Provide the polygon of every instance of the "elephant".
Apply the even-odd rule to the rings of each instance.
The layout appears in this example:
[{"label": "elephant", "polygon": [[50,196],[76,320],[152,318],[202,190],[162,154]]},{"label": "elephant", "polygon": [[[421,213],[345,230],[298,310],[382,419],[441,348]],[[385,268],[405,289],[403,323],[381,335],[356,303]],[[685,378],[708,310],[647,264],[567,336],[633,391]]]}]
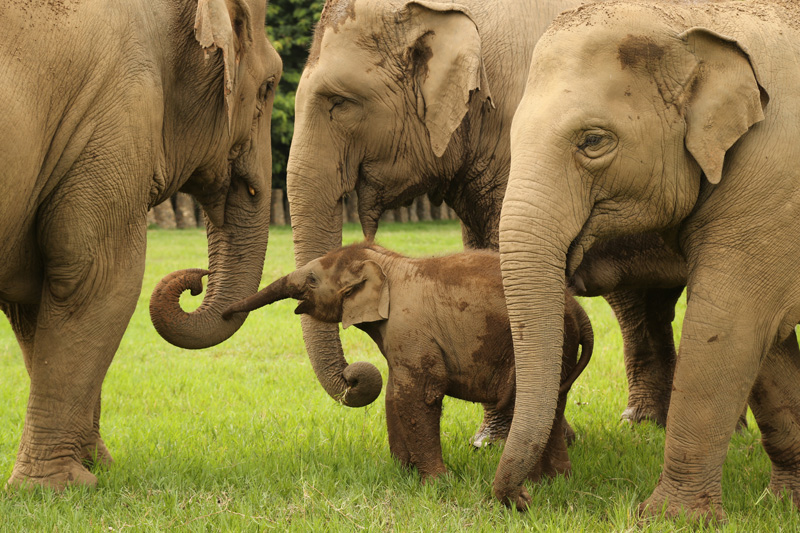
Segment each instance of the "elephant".
[{"label": "elephant", "polygon": [[[291,211],[296,263],[298,267],[342,245],[342,196],[349,192],[357,192],[359,216],[366,239],[375,235],[382,212],[409,203],[419,194],[428,194],[435,203],[446,201],[460,217],[465,247],[497,249],[499,218],[509,172],[511,119],[524,90],[534,44],[549,22],[562,10],[579,5],[581,0],[539,0],[519,2],[465,0],[461,3],[442,3],[426,0],[329,0],[324,7],[297,91],[295,129],[287,167],[287,190]],[[675,357],[671,321],[680,291],[645,286],[606,293],[622,328],[630,397],[623,417],[635,422],[648,419],[665,424]],[[315,374],[328,395],[353,407],[367,405],[377,397],[377,369],[366,365],[347,366],[336,326],[302,316],[303,336]],[[485,407],[484,424],[472,440],[476,445],[504,436],[511,421]]]},{"label": "elephant", "polygon": [[514,419],[494,482],[494,494],[502,501],[523,510],[531,501],[521,482],[547,442],[550,417],[556,408],[564,278],[577,270],[595,245],[619,236],[655,231],[686,259],[687,304],[668,415],[662,474],[652,494],[639,508],[642,515],[687,513],[698,518],[725,520],[721,486],[722,465],[739,412],[749,402],[772,467],[770,487],[774,492],[789,491],[800,505],[800,390],[800,356],[794,327],[800,322],[800,275],[796,263],[800,248],[800,202],[795,191],[800,187],[796,139],[800,125],[800,39],[800,8],[793,2],[743,1],[703,4],[626,2],[588,5],[558,17],[536,46],[525,93],[515,116],[511,134],[511,169],[500,221],[501,264],[520,384]]},{"label": "elephant", "polygon": [[[180,0],[173,2],[130,1],[111,5],[105,2],[13,2],[0,9],[1,92],[3,111],[0,115],[0,211],[5,219],[0,229],[0,304],[19,342],[31,384],[23,431],[9,485],[61,489],[68,485],[94,486],[98,478],[83,465],[109,464],[113,461],[100,435],[101,385],[140,295],[144,269],[148,209],[181,190],[195,195],[205,209],[209,251],[209,286],[201,308],[190,315],[165,313],[162,306],[178,296],[166,290],[153,296],[153,320],[159,332],[174,344],[195,348],[214,344],[236,332],[245,316],[225,322],[220,315],[225,306],[258,290],[267,245],[271,183],[270,122],[274,88],[281,74],[281,61],[264,33],[265,0]],[[182,285],[200,293],[201,270],[173,275],[167,288],[180,292]]]},{"label": "elephant", "polygon": [[[446,473],[442,453],[439,427],[444,395],[489,405],[497,412],[512,418],[516,386],[513,347],[505,305],[498,253],[489,251],[473,251],[440,257],[409,258],[369,242],[362,242],[334,250],[270,284],[258,293],[232,305],[223,313],[223,317],[232,317],[287,298],[299,300],[295,313],[309,315],[324,323],[341,323],[344,328],[354,325],[369,335],[387,360],[389,371],[385,403],[390,452],[403,466],[415,466],[424,481]],[[565,439],[567,425],[564,415],[567,392],[589,362],[593,347],[593,332],[588,316],[568,291],[565,295],[564,335],[558,407],[551,425],[551,435],[542,458],[527,475],[533,480],[569,473],[571,469]],[[380,376],[373,386],[381,387]]]}]

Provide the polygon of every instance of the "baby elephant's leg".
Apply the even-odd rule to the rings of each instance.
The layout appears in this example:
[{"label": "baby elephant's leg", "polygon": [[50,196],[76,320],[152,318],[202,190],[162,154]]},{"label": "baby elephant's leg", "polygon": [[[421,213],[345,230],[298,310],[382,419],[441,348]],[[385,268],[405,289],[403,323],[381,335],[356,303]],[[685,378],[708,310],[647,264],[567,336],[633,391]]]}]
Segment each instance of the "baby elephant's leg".
[{"label": "baby elephant's leg", "polygon": [[389,377],[386,392],[386,417],[390,451],[404,466],[415,466],[424,480],[431,479],[447,472],[442,457],[440,437],[440,421],[442,406],[443,390],[438,387],[431,388],[430,376],[416,369],[409,369],[405,367],[395,368],[390,367]]},{"label": "baby elephant's leg", "polygon": [[550,478],[562,475],[568,476],[571,472],[571,465],[568,454],[565,435],[568,424],[564,416],[564,411],[566,403],[566,395],[562,394],[559,399],[555,419],[548,442],[539,461],[528,475],[528,479],[534,482],[538,482],[545,478]]}]

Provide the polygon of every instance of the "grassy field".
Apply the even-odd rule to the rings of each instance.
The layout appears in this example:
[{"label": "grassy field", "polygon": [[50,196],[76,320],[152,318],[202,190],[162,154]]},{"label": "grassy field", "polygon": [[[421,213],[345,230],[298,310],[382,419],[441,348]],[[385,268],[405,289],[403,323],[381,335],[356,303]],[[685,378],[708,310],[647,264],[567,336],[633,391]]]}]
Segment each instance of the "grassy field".
[{"label": "grassy field", "polygon": [[[463,530],[620,531],[640,529],[633,512],[656,484],[662,460],[664,431],[648,424],[632,428],[618,421],[627,399],[619,331],[607,305],[600,299],[582,300],[593,321],[596,338],[594,359],[571,393],[566,413],[579,437],[570,450],[573,476],[532,488],[533,510],[525,515],[508,511],[491,497],[491,483],[501,449],[472,450],[467,441],[480,423],[480,406],[446,398],[441,437],[450,474],[423,487],[415,473],[404,470],[389,456],[382,396],[368,408],[354,409],[335,404],[318,384],[305,354],[299,321],[289,300],[253,313],[239,332],[223,345],[201,351],[180,350],[164,342],[151,327],[148,315],[149,294],[160,277],[176,269],[206,266],[205,236],[201,230],[152,231],[142,296],[104,385],[102,431],[117,464],[99,475],[99,486],[93,490],[70,489],[60,495],[45,491],[16,493],[0,490],[0,531],[241,530],[340,531],[456,531]],[[732,439],[723,480],[724,500],[729,517],[728,531],[800,531],[800,517],[789,504],[765,493],[770,467],[751,416],[751,428]],[[0,478],[10,476],[23,422],[29,384],[22,359],[8,323],[0,319]],[[410,225],[385,224],[379,234],[381,244],[412,255],[438,254],[460,249],[460,229],[453,221]],[[263,279],[265,283],[293,269],[290,230],[274,228],[271,237]],[[352,327],[342,334],[348,361],[369,360],[386,375],[386,362],[366,335]],[[655,522],[643,525],[644,531],[694,530],[684,522]],[[345,243],[359,239],[357,226],[346,227]],[[680,303],[676,330],[684,312]]]}]

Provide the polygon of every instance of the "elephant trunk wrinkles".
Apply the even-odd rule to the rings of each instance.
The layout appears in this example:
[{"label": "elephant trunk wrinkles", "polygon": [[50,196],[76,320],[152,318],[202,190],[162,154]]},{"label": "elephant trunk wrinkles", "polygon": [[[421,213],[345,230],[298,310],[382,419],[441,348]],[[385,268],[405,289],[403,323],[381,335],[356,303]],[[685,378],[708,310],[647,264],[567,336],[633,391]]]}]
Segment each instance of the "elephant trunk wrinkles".
[{"label": "elephant trunk wrinkles", "polygon": [[[570,190],[561,183],[534,193],[529,186],[531,179],[529,169],[536,166],[530,165],[516,175],[528,185],[514,188],[515,175],[513,165],[500,222],[500,250],[504,287],[514,345],[516,372],[516,395],[514,417],[493,484],[495,496],[504,503],[525,510],[528,503],[523,494],[522,482],[539,461],[548,441],[553,426],[558,399],[561,371],[565,305],[564,292],[568,250],[587,218],[580,219],[583,205],[573,211],[570,206],[576,202],[567,197],[557,198],[559,190]],[[536,205],[536,198],[547,198],[544,206]],[[552,177],[564,180],[566,176],[553,173]]]},{"label": "elephant trunk wrinkles", "polygon": [[248,312],[281,300],[298,296],[288,282],[288,276],[284,276],[255,294],[230,306],[223,312],[222,317],[226,320],[230,319],[234,313],[244,312]]},{"label": "elephant trunk wrinkles", "polygon": [[[260,281],[268,239],[269,205],[269,194],[260,191],[254,197],[245,181],[233,177],[226,201],[223,227],[217,228],[206,216],[206,223],[209,251],[209,270],[192,269],[175,272],[164,278],[154,289],[150,304],[151,319],[155,328],[163,338],[174,345],[189,349],[202,349],[221,343],[235,333],[244,322],[246,315],[240,315],[224,321],[222,313],[228,306],[256,292]],[[189,289],[194,296],[202,292],[202,275],[208,275],[208,283],[203,303],[193,312],[187,313],[181,309],[179,299],[182,292]]]},{"label": "elephant trunk wrinkles", "polygon": [[[337,324],[324,323],[304,314],[301,318],[304,340],[312,366],[321,385],[330,396],[346,406],[359,407],[372,403],[380,393],[382,386],[382,378],[377,368],[369,363],[361,362],[348,365],[343,353]],[[342,237],[342,213],[341,194],[334,202],[326,201],[318,190],[296,190],[294,185],[299,182],[315,184],[324,181],[322,176],[310,180],[308,176],[299,177],[294,169],[297,163],[290,158],[287,185],[291,211],[296,264],[298,268],[340,246]]]}]

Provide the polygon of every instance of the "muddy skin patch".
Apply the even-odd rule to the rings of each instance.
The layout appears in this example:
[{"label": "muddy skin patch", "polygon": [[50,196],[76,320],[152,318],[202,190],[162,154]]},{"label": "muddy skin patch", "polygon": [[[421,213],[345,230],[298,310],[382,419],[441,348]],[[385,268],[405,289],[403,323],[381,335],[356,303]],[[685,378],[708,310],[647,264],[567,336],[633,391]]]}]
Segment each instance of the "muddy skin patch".
[{"label": "muddy skin patch", "polygon": [[355,20],[355,16],[354,0],[328,0],[324,6],[319,21],[315,27],[314,35],[306,64],[306,67],[313,67],[318,61],[321,48],[321,41],[326,30],[330,28],[336,33],[340,25],[349,19]]},{"label": "muddy skin patch", "polygon": [[623,69],[628,68],[634,68],[640,65],[650,65],[654,61],[660,60],[664,54],[664,50],[651,39],[643,36],[635,36],[629,34],[623,39],[618,48],[618,59]]},{"label": "muddy skin patch", "polygon": [[427,39],[435,35],[434,31],[427,31],[415,41],[414,45],[407,50],[404,60],[406,67],[407,76],[411,79],[417,80],[417,83],[422,83],[428,76],[429,70],[428,65],[429,61],[433,55],[431,48],[427,45]]}]

